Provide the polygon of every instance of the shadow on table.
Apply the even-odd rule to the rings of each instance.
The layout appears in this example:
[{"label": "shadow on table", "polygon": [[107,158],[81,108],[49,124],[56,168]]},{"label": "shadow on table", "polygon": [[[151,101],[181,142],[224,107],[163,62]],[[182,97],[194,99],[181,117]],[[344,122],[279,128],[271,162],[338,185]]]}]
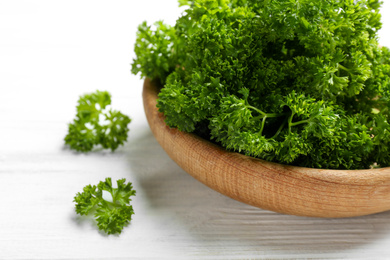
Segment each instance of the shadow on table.
[{"label": "shadow on table", "polygon": [[[180,238],[186,239],[186,250],[190,253],[196,254],[202,248],[207,248],[210,254],[245,255],[259,254],[278,255],[278,257],[295,256],[306,256],[318,253],[321,257],[343,254],[348,255],[348,250],[353,249],[360,249],[367,253],[363,248],[390,234],[390,212],[383,213],[360,217],[339,219],[326,219],[292,216],[280,214],[260,209],[235,201],[212,190],[196,180],[182,170],[168,157],[149,131],[145,131],[143,134],[132,140],[128,147],[133,147],[128,151],[129,167],[135,167],[138,172],[130,178],[137,180],[138,187],[137,194],[138,199],[147,200],[148,211],[155,216],[152,220],[166,226],[166,230],[176,230],[174,235],[180,243]],[[190,236],[192,241],[187,241]]]}]

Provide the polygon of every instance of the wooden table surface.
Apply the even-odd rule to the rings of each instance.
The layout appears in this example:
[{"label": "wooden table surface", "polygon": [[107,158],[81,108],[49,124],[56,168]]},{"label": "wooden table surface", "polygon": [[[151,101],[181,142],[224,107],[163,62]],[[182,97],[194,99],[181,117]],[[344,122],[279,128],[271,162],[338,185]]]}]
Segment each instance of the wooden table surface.
[{"label": "wooden table surface", "polygon": [[[130,64],[134,56],[133,49],[137,25],[146,20],[150,23],[161,19],[172,25],[183,9],[178,9],[176,0],[110,1],[91,0],[45,1],[14,1],[0,1],[0,259],[299,259],[390,259],[390,211],[369,216],[343,219],[320,219],[283,215],[255,208],[230,199],[206,187],[181,170],[165,153],[151,134],[144,115],[141,96],[142,80],[130,73]],[[74,117],[76,103],[79,95],[97,90],[107,90],[112,93],[113,107],[132,117],[128,142],[115,152],[97,151],[87,154],[74,153],[64,146],[63,139],[67,132],[67,125]],[[89,219],[75,214],[73,196],[88,184],[96,184],[105,177],[124,178],[132,182],[137,193],[133,200],[135,214],[131,223],[120,236],[107,236],[98,231]],[[382,12],[384,16],[384,28],[381,32],[380,44],[390,46],[390,15],[390,1],[386,0]]]}]

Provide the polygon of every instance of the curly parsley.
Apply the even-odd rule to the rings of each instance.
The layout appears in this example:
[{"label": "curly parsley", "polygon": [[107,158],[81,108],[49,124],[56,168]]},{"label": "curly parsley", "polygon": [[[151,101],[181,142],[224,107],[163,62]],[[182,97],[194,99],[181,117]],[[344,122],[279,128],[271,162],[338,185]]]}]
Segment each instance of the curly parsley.
[{"label": "curly parsley", "polygon": [[116,150],[119,145],[123,145],[128,136],[128,125],[132,120],[127,116],[118,111],[110,109],[109,107],[111,103],[111,95],[106,91],[97,91],[94,93],[86,94],[80,97],[78,101],[76,118],[69,125],[68,133],[65,138],[65,143],[75,150],[83,152],[91,151],[96,145],[100,145],[106,149]]},{"label": "curly parsley", "polygon": [[[131,218],[134,213],[132,205],[130,205],[130,196],[135,196],[136,192],[133,188],[131,183],[125,183],[126,179],[117,180],[117,188],[113,188],[111,178],[106,178],[104,182],[102,181],[97,185],[88,185],[84,187],[82,193],[77,193],[74,198],[76,214],[87,215],[93,213],[96,220],[98,228],[108,234],[112,234],[121,233],[123,228],[131,222]],[[108,193],[110,198],[104,198],[104,192]]]},{"label": "curly parsley", "polygon": [[271,1],[259,0],[179,0],[180,4],[189,6],[173,28],[158,22],[154,31],[146,23],[140,24],[135,50],[137,57],[133,62],[132,73],[152,78],[159,78],[164,87],[159,94],[158,109],[166,115],[166,124],[184,131],[200,133],[230,150],[276,162],[308,167],[338,169],[365,169],[373,165],[390,166],[390,111],[390,52],[387,47],[379,47],[377,33],[381,26],[379,9],[382,3],[377,0],[275,0]]}]

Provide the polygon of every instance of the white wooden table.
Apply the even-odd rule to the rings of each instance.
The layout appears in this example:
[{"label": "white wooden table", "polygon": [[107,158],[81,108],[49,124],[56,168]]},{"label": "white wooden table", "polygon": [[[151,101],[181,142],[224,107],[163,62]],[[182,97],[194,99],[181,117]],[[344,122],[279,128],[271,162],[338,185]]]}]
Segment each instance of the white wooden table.
[{"label": "white wooden table", "polygon": [[[283,215],[248,206],[221,195],[195,180],[178,167],[162,150],[151,134],[144,115],[141,97],[142,81],[129,73],[137,25],[146,20],[152,22],[161,19],[172,25],[181,12],[175,0],[111,1],[88,0],[46,1],[0,1],[0,259],[249,259],[265,258],[269,259],[302,258],[318,259],[337,258],[390,259],[390,212],[348,219],[318,219]],[[111,91],[114,107],[132,117],[128,142],[115,152],[100,151],[87,154],[78,154],[64,147],[63,139],[67,131],[67,124],[74,118],[76,101],[80,95],[97,89]],[[89,219],[77,216],[74,211],[73,196],[88,184],[96,184],[105,177],[124,178],[132,182],[138,194],[133,199],[135,214],[131,223],[120,236],[107,236],[98,231]],[[386,0],[383,10],[385,27],[381,32],[381,44],[390,46],[390,1]]]}]

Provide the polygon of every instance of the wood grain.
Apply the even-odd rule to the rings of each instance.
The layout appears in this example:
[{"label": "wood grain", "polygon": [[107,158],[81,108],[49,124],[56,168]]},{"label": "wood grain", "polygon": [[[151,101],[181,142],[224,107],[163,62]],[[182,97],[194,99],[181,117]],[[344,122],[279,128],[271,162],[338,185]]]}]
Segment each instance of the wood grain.
[{"label": "wood grain", "polygon": [[291,215],[334,218],[366,215],[385,211],[390,209],[390,168],[363,170],[337,170],[315,169],[277,164],[227,151],[195,135],[169,128],[164,121],[164,116],[156,109],[157,95],[159,90],[156,84],[147,79],[144,83],[143,96],[145,113],[152,132],[157,140],[171,158],[184,170],[198,180],[213,189],[236,200],[261,208]]}]

